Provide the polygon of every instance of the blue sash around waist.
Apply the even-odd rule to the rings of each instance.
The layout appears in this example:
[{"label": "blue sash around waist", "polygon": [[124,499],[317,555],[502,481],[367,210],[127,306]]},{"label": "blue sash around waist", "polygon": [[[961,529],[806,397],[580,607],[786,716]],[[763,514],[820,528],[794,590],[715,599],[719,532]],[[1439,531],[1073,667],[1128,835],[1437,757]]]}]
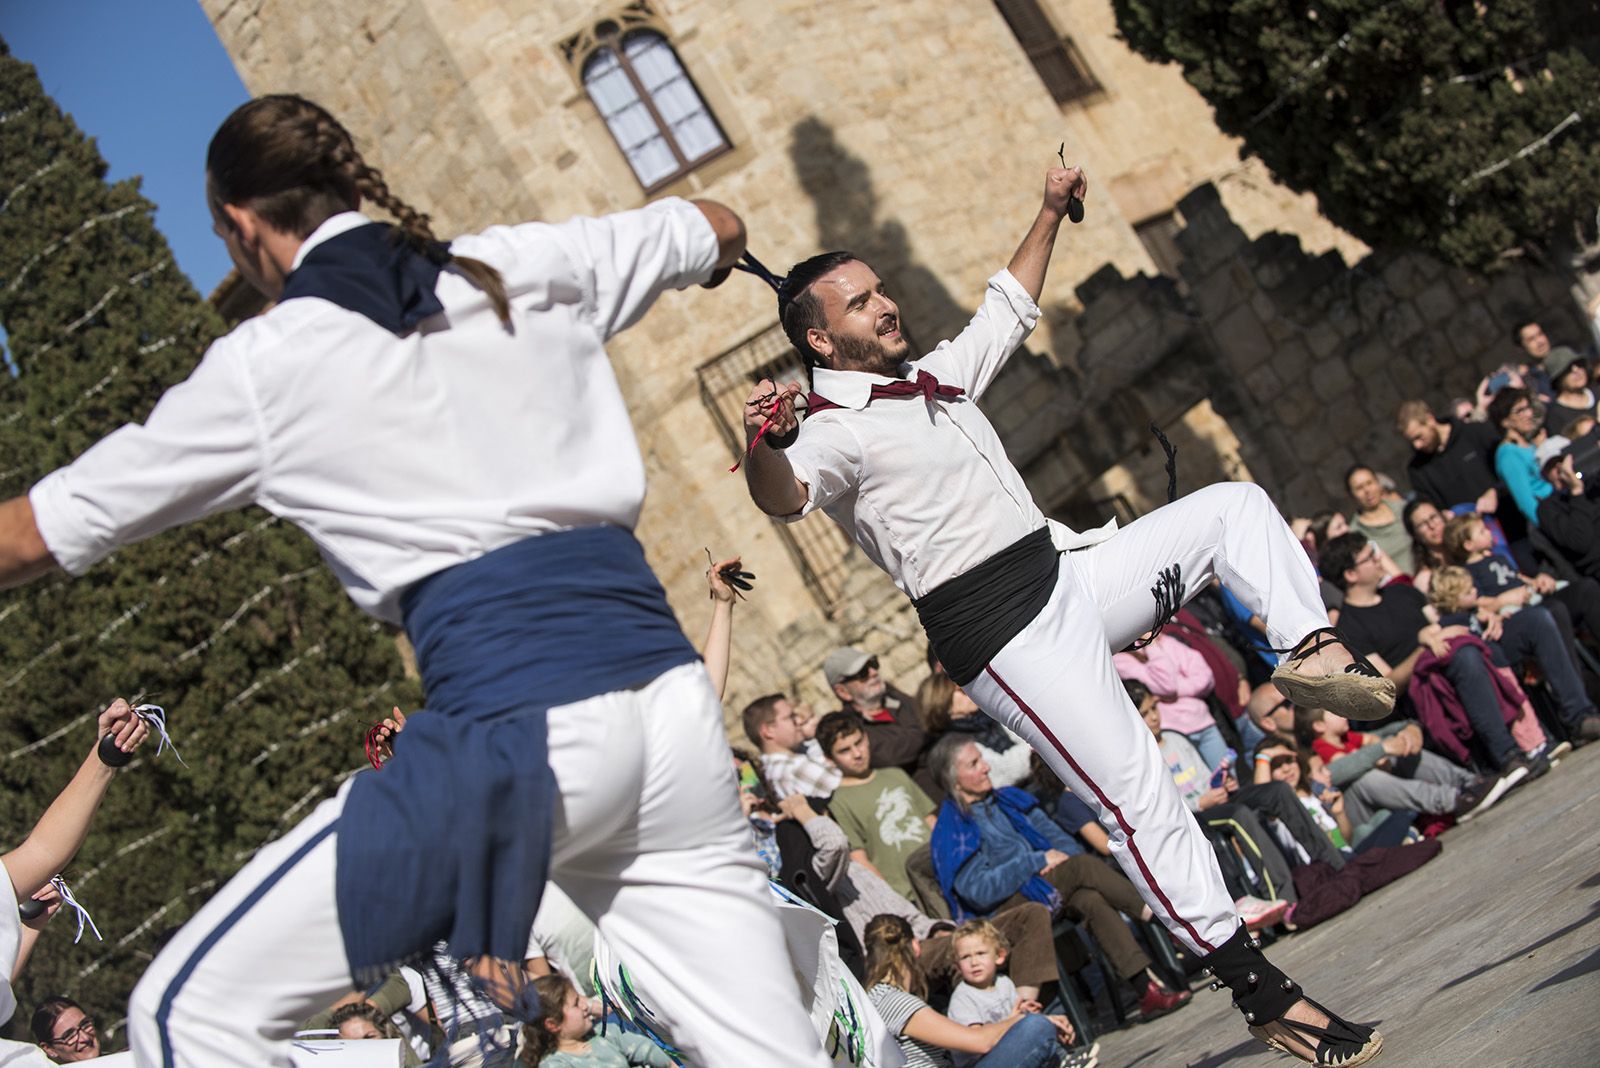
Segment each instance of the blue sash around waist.
[{"label": "blue sash around waist", "polygon": [[669,669],[697,660],[633,534],[616,526],[599,526],[530,537],[420,580],[401,598],[404,618],[427,692],[427,711],[411,716],[390,760],[379,772],[358,774],[346,798],[337,838],[336,896],[345,949],[359,988],[444,938],[458,958],[486,954],[520,962],[548,873],[556,786],[547,757],[546,711],[553,707],[645,685]]}]

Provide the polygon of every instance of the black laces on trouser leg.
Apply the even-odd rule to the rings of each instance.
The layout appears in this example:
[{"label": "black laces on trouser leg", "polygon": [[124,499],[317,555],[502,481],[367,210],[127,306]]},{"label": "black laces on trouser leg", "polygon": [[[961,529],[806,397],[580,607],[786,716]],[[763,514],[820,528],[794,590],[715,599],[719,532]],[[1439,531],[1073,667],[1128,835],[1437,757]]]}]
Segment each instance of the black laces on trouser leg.
[{"label": "black laces on trouser leg", "polygon": [[[1156,619],[1149,631],[1129,647],[1135,650],[1142,649],[1151,644],[1182,607],[1183,601],[1183,586],[1181,566],[1175,563],[1159,572],[1151,591],[1156,603]],[[1165,468],[1168,480],[1167,503],[1175,502],[1177,495],[1176,449],[1158,426],[1152,421],[1149,426],[1165,453]]]}]

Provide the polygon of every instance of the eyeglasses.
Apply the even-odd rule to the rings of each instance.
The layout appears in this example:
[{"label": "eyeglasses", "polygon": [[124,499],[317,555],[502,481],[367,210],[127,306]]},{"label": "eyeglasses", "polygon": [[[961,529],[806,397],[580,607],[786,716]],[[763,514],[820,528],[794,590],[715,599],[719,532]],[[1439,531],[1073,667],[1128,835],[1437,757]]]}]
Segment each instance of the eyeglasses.
[{"label": "eyeglasses", "polygon": [[1293,711],[1296,707],[1290,699],[1283,698],[1278,702],[1268,711],[1267,716],[1269,718],[1281,710],[1286,709]]},{"label": "eyeglasses", "polygon": [[1531,414],[1534,410],[1532,404],[1527,402],[1520,402],[1511,409],[1509,414],[1514,416]]},{"label": "eyeglasses", "polygon": [[870,673],[877,671],[879,664],[878,658],[874,656],[869,658],[858,672],[843,677],[841,681],[847,683],[865,681]]},{"label": "eyeglasses", "polygon": [[62,1034],[51,1039],[48,1044],[58,1046],[70,1046],[94,1036],[96,1028],[95,1022],[92,1017],[85,1016],[79,1023]]},{"label": "eyeglasses", "polygon": [[1427,527],[1435,525],[1443,525],[1445,521],[1442,514],[1435,512],[1425,518],[1419,520],[1415,523],[1419,527]]},{"label": "eyeglasses", "polygon": [[1275,770],[1295,762],[1296,758],[1294,756],[1286,754],[1281,754],[1271,758],[1269,765],[1270,769]]}]

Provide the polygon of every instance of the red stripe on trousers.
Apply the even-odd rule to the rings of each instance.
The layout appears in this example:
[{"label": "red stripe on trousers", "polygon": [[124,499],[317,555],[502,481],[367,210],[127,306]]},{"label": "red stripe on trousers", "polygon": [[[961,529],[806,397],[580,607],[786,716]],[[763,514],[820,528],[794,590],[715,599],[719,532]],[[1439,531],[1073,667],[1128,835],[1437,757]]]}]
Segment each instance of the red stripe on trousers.
[{"label": "red stripe on trousers", "polygon": [[1180,924],[1196,944],[1209,952],[1215,951],[1216,947],[1199,936],[1198,932],[1190,922],[1179,915],[1170,900],[1155,880],[1134,839],[1134,830],[1128,824],[1121,811],[1083,770],[1049,728],[1039,717],[989,665],[984,670],[1030,720],[1074,771],[1091,789],[1102,805],[1112,813],[1125,835],[1129,850],[1144,878],[1170,916]]}]

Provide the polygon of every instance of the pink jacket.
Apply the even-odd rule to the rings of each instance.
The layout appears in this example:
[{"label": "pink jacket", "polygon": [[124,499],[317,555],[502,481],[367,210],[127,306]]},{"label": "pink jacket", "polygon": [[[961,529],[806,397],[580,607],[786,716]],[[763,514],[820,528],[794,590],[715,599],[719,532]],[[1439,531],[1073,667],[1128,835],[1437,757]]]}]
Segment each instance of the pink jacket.
[{"label": "pink jacket", "polygon": [[1164,729],[1193,734],[1215,724],[1204,698],[1214,688],[1214,677],[1203,656],[1178,640],[1163,634],[1143,651],[1143,659],[1134,653],[1117,653],[1112,660],[1120,678],[1138,680],[1160,698],[1161,724]]}]

